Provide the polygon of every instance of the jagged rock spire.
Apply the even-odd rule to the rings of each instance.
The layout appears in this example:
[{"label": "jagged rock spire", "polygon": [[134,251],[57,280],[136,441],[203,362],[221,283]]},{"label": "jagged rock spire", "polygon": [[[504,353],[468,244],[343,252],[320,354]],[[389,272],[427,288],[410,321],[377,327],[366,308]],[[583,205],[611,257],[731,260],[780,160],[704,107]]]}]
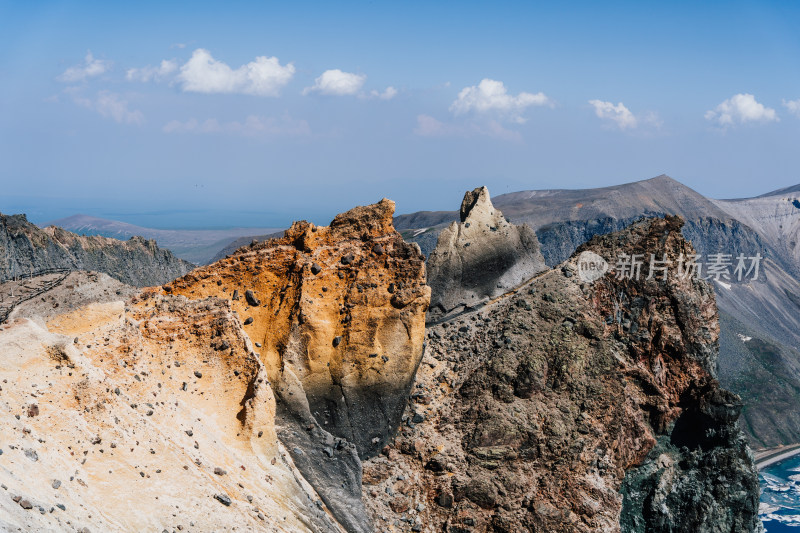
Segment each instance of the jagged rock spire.
[{"label": "jagged rock spire", "polygon": [[465,193],[460,210],[461,223],[454,222],[440,234],[438,243],[428,260],[428,283],[432,288],[431,306],[427,320],[437,320],[465,309],[480,305],[485,301],[509,290],[547,268],[539,249],[539,243],[533,230],[526,225],[517,226],[507,221],[499,210],[492,205],[487,187],[480,187]]}]

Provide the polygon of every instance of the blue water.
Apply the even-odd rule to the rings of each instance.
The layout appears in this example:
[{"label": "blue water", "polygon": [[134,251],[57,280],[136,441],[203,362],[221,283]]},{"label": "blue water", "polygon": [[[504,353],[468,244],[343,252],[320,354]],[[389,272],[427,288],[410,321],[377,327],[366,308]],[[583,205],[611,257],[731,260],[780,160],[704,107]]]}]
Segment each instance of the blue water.
[{"label": "blue water", "polygon": [[795,456],[783,462],[771,466],[759,473],[759,477],[761,488],[760,509],[759,513],[763,524],[768,533],[800,533],[800,456]]}]

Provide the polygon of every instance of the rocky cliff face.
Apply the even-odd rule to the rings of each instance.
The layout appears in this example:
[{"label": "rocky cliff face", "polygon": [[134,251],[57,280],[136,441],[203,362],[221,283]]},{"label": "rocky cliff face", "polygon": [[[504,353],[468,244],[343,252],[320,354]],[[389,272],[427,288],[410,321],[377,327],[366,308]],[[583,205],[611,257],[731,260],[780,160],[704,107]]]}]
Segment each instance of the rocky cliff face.
[{"label": "rocky cliff face", "polygon": [[[757,475],[737,420],[741,406],[739,398],[720,388],[715,376],[719,332],[713,291],[707,283],[671,275],[664,279],[620,280],[611,272],[592,284],[579,280],[576,257],[481,309],[429,328],[427,345],[401,435],[378,457],[364,464],[365,493],[379,531],[452,531],[542,532],[615,531],[759,531]],[[590,241],[583,249],[611,259],[620,252],[665,254],[671,258],[694,251],[681,235],[681,220],[670,218],[639,223],[627,230]]]},{"label": "rocky cliff face", "polygon": [[535,233],[528,225],[516,226],[507,221],[499,210],[492,205],[487,187],[482,187],[466,193],[460,209],[460,223],[454,222],[440,233],[438,243],[428,259],[428,283],[432,290],[429,320],[435,320],[482,305],[488,300],[510,290],[539,272],[546,269]]},{"label": "rocky cliff face", "polygon": [[231,257],[161,287],[146,289],[127,300],[131,290],[97,274],[74,274],[14,309],[9,326],[0,328],[0,366],[6,425],[0,445],[0,480],[9,497],[0,499],[0,528],[59,529],[75,524],[101,530],[229,529],[367,533],[374,530],[361,498],[361,459],[377,454],[396,432],[422,352],[424,321],[430,295],[420,249],[403,241],[392,225],[393,202],[385,200],[338,215],[327,228],[296,222],[282,238],[242,249]]},{"label": "rocky cliff face", "polygon": [[193,268],[192,264],[177,258],[169,251],[158,247],[154,241],[136,237],[125,242],[103,237],[82,237],[56,227],[41,229],[27,221],[24,215],[7,216],[0,214],[0,280],[44,271],[49,269],[88,270],[105,273],[127,284],[140,287],[164,283],[184,274]]},{"label": "rocky cliff face", "polygon": [[[735,258],[740,254],[749,257],[759,254],[765,259],[757,282],[715,284],[717,304],[722,315],[720,339],[719,378],[723,385],[741,396],[745,403],[743,414],[744,428],[754,446],[772,446],[797,442],[800,438],[800,406],[796,400],[800,385],[797,347],[800,343],[800,318],[798,314],[800,285],[791,273],[797,269],[767,239],[750,227],[737,220],[699,217],[685,223],[682,232],[702,257],[707,258],[710,254],[725,253]],[[595,236],[616,231],[634,221],[613,219],[558,222],[536,230],[547,264],[554,265],[567,258],[579,245]],[[766,391],[763,383],[772,383]],[[753,321],[752,316],[758,316],[761,320]]]},{"label": "rocky cliff face", "polygon": [[164,287],[168,292],[199,298],[213,295],[231,299],[233,307],[246,322],[245,328],[252,340],[262,345],[260,353],[272,381],[283,397],[295,392],[307,398],[311,416],[329,432],[356,444],[362,457],[376,454],[386,442],[404,405],[395,399],[405,396],[419,361],[430,289],[425,286],[423,258],[415,246],[405,243],[392,226],[393,201],[385,200],[375,205],[355,209],[336,217],[329,227],[318,227],[306,222],[295,223],[282,238],[247,247],[227,259],[198,270]]},{"label": "rocky cliff face", "polygon": [[715,200],[715,204],[724,211],[756,231],[768,242],[773,245],[776,252],[775,259],[786,266],[788,271],[796,277],[800,277],[800,222],[800,184],[795,186],[765,194],[756,198],[733,200]]}]

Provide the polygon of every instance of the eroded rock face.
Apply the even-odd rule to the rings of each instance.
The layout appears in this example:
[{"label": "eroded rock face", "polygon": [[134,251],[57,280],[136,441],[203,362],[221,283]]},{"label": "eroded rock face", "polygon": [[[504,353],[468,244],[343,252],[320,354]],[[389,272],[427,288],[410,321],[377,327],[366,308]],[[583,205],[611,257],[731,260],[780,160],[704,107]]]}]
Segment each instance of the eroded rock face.
[{"label": "eroded rock face", "polygon": [[328,227],[318,227],[307,222],[296,222],[282,238],[241,249],[231,257],[195,271],[164,288],[195,299],[212,295],[228,298],[243,321],[253,320],[244,327],[253,341],[263,345],[258,350],[278,395],[291,412],[310,422],[317,422],[326,432],[355,444],[361,457],[375,456],[388,440],[399,421],[422,351],[424,320],[431,290],[426,286],[424,260],[416,246],[405,243],[392,226],[393,202],[385,199],[377,204],[357,208],[337,216]]},{"label": "eroded rock face", "polygon": [[295,222],[282,238],[240,249],[235,255],[195,271],[163,288],[167,292],[198,298],[210,296],[229,297],[250,338],[257,343],[259,355],[276,392],[278,435],[299,467],[337,519],[350,533],[369,532],[373,528],[361,502],[361,459],[376,455],[396,432],[422,352],[425,316],[431,291],[426,285],[424,260],[417,246],[405,242],[392,226],[393,202],[385,199],[376,204],[357,208],[337,216],[327,228],[304,222]]},{"label": "eroded rock face", "polygon": [[493,207],[486,186],[466,193],[460,209],[461,223],[454,222],[440,234],[437,246],[428,259],[428,282],[432,290],[429,321],[435,321],[470,308],[474,308],[528,280],[536,274],[547,269],[540,252],[535,232],[528,225],[516,226],[507,221],[500,211]]},{"label": "eroded rock face", "polygon": [[[484,308],[429,328],[427,345],[401,435],[383,454],[364,463],[366,503],[381,531],[400,531],[393,522],[403,516],[433,531],[514,532],[576,532],[761,531],[757,515],[759,488],[752,459],[737,422],[741,405],[739,398],[720,388],[715,376],[719,330],[713,290],[705,281],[679,278],[674,271],[665,279],[618,280],[613,270],[592,284],[582,282],[577,274],[577,256]],[[643,221],[621,232],[594,239],[582,248],[606,258],[613,264],[618,253],[666,254],[673,261],[694,251],[682,235],[680,218]]]}]

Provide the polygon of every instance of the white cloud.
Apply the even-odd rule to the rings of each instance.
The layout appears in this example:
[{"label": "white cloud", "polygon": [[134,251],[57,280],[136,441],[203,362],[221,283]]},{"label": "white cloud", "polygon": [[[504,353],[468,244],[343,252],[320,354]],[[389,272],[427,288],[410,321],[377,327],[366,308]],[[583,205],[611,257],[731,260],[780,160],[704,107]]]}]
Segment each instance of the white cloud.
[{"label": "white cloud", "polygon": [[306,136],[311,135],[311,130],[306,120],[296,120],[285,114],[281,118],[249,116],[243,121],[220,122],[215,119],[208,119],[202,122],[193,118],[183,122],[175,120],[168,123],[162,128],[165,133],[221,134],[235,135],[251,137],[298,136]]},{"label": "white cloud", "polygon": [[370,96],[374,98],[378,98],[382,100],[390,100],[394,98],[399,92],[393,87],[389,86],[382,92],[375,90],[370,91]]},{"label": "white cloud", "polygon": [[321,94],[342,96],[345,95],[354,95],[358,93],[366,80],[366,75],[361,75],[352,73],[344,72],[338,69],[327,70],[320,76],[316,78],[313,86],[305,88],[302,93],[305,95],[315,91]]},{"label": "white cloud", "polygon": [[462,137],[485,136],[496,138],[509,141],[522,142],[522,137],[518,132],[504,128],[500,123],[494,120],[490,120],[485,123],[467,122],[469,123],[445,123],[427,115],[422,114],[417,116],[417,125],[413,132],[417,135],[424,137]]},{"label": "white cloud", "polygon": [[610,102],[595,99],[588,102],[595,108],[595,114],[600,118],[604,120],[609,120],[615,123],[620,129],[624,130],[630,128],[636,128],[638,124],[638,118],[625,106],[621,102],[615,105]]},{"label": "white cloud", "polygon": [[795,115],[800,116],[800,99],[791,101],[783,100],[782,103],[785,108],[786,107],[789,112]]},{"label": "white cloud", "polygon": [[82,106],[95,111],[105,118],[110,118],[119,123],[126,124],[142,124],[144,121],[144,115],[138,110],[130,110],[128,107],[128,102],[124,100],[117,94],[106,91],[100,91],[94,100],[88,98],[78,97],[74,98],[75,103]]},{"label": "white cloud", "polygon": [[621,130],[636,131],[646,135],[653,133],[656,130],[660,130],[663,124],[658,114],[651,111],[647,111],[635,114],[631,111],[621,102],[614,104],[611,102],[594,99],[587,102],[594,107],[596,116],[607,123],[612,128],[617,128]]},{"label": "white cloud", "polygon": [[69,68],[57,78],[60,81],[70,83],[79,82],[102,74],[112,67],[112,62],[110,61],[97,59],[92,55],[91,51],[88,51],[83,63]]},{"label": "white cloud", "polygon": [[253,61],[234,70],[223,62],[215,60],[207,50],[197,48],[188,62],[181,67],[178,79],[181,83],[183,91],[189,92],[212,93],[237,93],[261,96],[278,96],[280,89],[290,82],[295,72],[295,68],[292,63],[281,65],[276,57],[259,56]]},{"label": "white cloud", "polygon": [[467,87],[461,90],[457,98],[449,108],[454,114],[458,115],[474,111],[479,113],[496,112],[509,117],[519,123],[524,123],[525,119],[521,115],[528,106],[535,106],[552,105],[552,101],[544,94],[540,92],[535,94],[522,92],[516,96],[510,95],[502,82],[489,79],[484,79],[476,86]]},{"label": "white cloud", "polygon": [[453,133],[453,129],[442,122],[428,115],[421,114],[417,116],[417,127],[413,130],[416,135],[429,137],[444,136]]},{"label": "white cloud", "polygon": [[126,71],[126,79],[129,81],[133,81],[148,82],[152,80],[158,81],[163,79],[177,70],[178,66],[176,62],[171,60],[162,60],[159,66],[147,66],[140,68],[131,68]]},{"label": "white cloud", "polygon": [[721,126],[731,126],[737,123],[742,124],[749,122],[765,122],[780,121],[774,109],[766,107],[762,104],[756,101],[752,94],[737,94],[718,105],[714,110],[710,110],[705,113],[705,118],[710,121],[716,122]]}]

